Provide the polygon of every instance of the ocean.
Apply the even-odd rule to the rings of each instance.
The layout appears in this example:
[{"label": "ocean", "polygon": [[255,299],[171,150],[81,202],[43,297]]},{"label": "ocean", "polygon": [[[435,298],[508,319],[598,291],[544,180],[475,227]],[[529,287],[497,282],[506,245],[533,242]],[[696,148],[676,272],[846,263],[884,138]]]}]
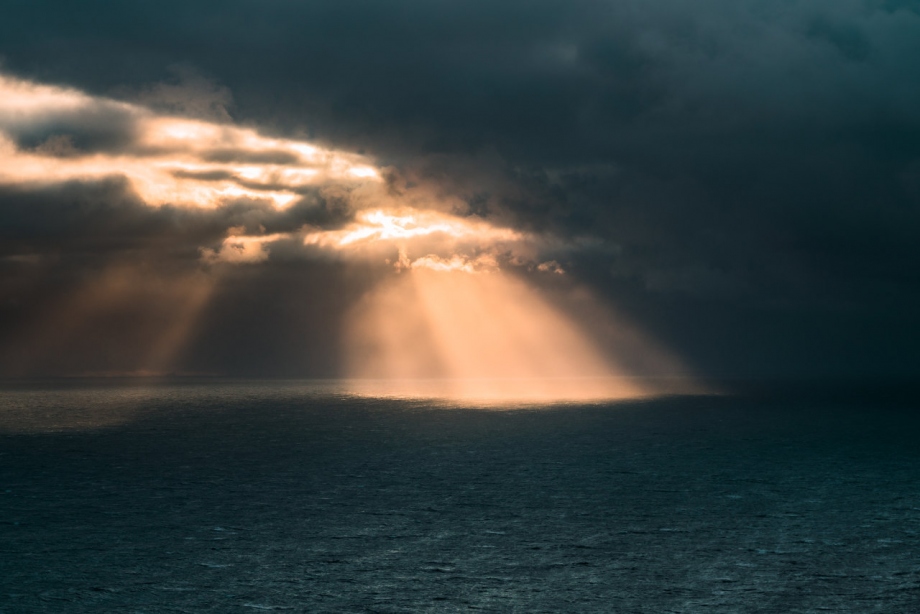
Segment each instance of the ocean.
[{"label": "ocean", "polygon": [[920,397],[909,383],[747,383],[738,394],[679,396],[611,403],[472,407],[430,400],[358,397],[344,393],[334,383],[286,381],[238,382],[193,380],[154,382],[8,382],[0,392],[0,613],[64,612],[524,612],[920,612]]}]

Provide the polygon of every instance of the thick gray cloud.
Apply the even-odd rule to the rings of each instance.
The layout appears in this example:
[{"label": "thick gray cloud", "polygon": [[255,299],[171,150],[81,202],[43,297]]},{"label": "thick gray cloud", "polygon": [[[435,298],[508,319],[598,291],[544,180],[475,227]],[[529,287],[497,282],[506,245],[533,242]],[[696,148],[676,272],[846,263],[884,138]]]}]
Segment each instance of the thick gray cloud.
[{"label": "thick gray cloud", "polygon": [[[920,2],[863,0],[559,2],[275,1],[72,3],[35,0],[10,4],[0,28],[0,50],[9,72],[149,104],[158,109],[221,121],[233,120],[284,136],[299,134],[341,148],[368,153],[408,183],[433,184],[467,202],[470,211],[526,229],[562,235],[583,248],[566,254],[565,270],[589,284],[704,373],[879,372],[920,369],[920,278]],[[217,244],[229,226],[265,227],[267,232],[291,232],[306,223],[333,226],[348,221],[348,208],[315,194],[284,214],[242,204],[209,216],[173,209],[146,210],[115,184],[3,197],[2,246],[17,267],[36,266],[28,254],[134,250],[198,264],[198,247]],[[262,275],[237,271],[242,296],[273,295],[276,301],[342,306],[353,287],[316,263],[297,258]],[[255,306],[208,317],[211,345],[222,337],[226,355],[245,356],[248,347],[267,357],[284,345],[283,324],[256,324]],[[55,133],[74,134],[73,147],[87,151],[125,147],[132,118],[120,122],[80,116],[66,126],[36,123],[16,135],[23,146],[38,146]],[[291,290],[300,266],[323,272],[314,290]],[[230,330],[258,326],[265,335],[232,345]],[[250,154],[226,150],[224,162]]]}]

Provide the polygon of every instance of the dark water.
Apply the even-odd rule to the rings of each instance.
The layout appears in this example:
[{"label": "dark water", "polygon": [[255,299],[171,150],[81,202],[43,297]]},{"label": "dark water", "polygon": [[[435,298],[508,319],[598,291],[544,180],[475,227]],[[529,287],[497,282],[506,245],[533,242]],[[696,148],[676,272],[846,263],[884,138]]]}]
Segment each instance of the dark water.
[{"label": "dark water", "polygon": [[503,411],[434,406],[430,403],[353,399],[298,383],[121,387],[30,385],[0,391],[0,612],[250,612],[262,610],[321,612],[495,611],[508,612],[920,612],[920,407],[912,390],[879,388],[860,391],[804,388],[732,397],[683,397],[644,402]]}]

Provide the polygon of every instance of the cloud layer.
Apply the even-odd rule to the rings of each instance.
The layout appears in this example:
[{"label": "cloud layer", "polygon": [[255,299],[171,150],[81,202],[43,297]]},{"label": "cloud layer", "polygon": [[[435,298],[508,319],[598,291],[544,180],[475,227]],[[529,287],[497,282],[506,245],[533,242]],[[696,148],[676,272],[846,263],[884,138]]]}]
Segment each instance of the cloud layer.
[{"label": "cloud layer", "polygon": [[[311,295],[316,317],[335,312],[378,274],[356,271],[331,244],[349,232],[384,232],[356,215],[377,203],[484,222],[524,237],[496,254],[470,242],[430,255],[421,235],[405,258],[435,267],[467,266],[486,256],[526,274],[532,264],[537,285],[568,277],[587,285],[706,373],[885,373],[920,369],[920,276],[920,4],[912,0],[656,1],[420,2],[253,2],[140,4],[38,0],[15,6],[0,27],[0,49],[9,72],[33,83],[70,83],[70,106],[5,122],[4,156],[12,151],[40,177],[45,158],[75,169],[94,156],[155,156],[146,139],[164,118],[219,128],[232,145],[220,146],[211,135],[159,146],[182,150],[192,168],[169,168],[171,180],[197,186],[223,203],[205,212],[181,204],[143,192],[141,171],[73,177],[71,183],[8,184],[3,190],[4,318],[10,331],[20,315],[63,291],[86,267],[104,269],[115,256],[181,268],[236,259],[234,297],[263,291],[280,305]],[[241,305],[201,316],[215,331],[209,339],[232,339],[231,331],[266,326],[266,341],[240,340],[239,345],[282,357],[285,335]],[[381,180],[339,175],[289,149],[298,142],[375,169]],[[276,179],[278,169],[317,169],[324,180]],[[242,159],[234,142],[263,138],[259,156]],[[403,260],[396,245],[376,260],[388,271]],[[550,273],[550,261],[567,275]]]}]

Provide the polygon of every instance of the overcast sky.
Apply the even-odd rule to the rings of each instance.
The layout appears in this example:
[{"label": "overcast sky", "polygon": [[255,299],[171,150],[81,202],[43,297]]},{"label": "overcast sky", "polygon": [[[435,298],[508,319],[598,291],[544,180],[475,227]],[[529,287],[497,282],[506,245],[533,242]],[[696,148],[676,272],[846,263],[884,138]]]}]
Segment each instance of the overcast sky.
[{"label": "overcast sky", "polygon": [[461,221],[458,244],[420,247],[411,263],[498,267],[555,297],[583,289],[703,376],[905,374],[920,370],[920,0],[325,1],[251,0],[134,2],[11,0],[1,21],[0,176],[0,375],[102,374],[143,370],[266,376],[339,376],[343,315],[384,276],[396,275],[404,254],[392,250],[349,259],[323,246],[368,229],[363,214],[377,206],[410,208]]}]

